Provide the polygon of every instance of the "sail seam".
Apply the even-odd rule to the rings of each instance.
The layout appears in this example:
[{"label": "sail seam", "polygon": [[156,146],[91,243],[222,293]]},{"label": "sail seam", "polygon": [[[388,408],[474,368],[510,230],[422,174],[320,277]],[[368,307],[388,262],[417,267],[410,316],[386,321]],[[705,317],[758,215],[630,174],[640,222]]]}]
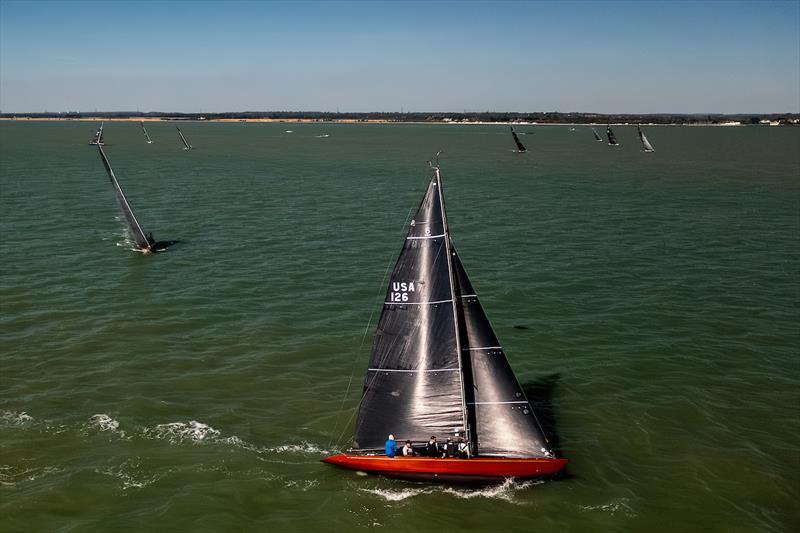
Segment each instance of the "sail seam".
[{"label": "sail seam", "polygon": [[368,371],[383,372],[393,372],[410,373],[433,372],[458,371],[461,369],[457,368],[430,369],[416,370],[394,369],[374,368],[369,368]]},{"label": "sail seam", "polygon": [[444,303],[448,303],[452,302],[452,299],[445,300],[434,301],[422,302],[383,302],[387,305],[430,305]]},{"label": "sail seam", "polygon": [[441,235],[420,236],[412,236],[406,237],[407,240],[411,240],[430,239],[441,238],[445,236],[445,234],[439,234]]},{"label": "sail seam", "polygon": [[502,351],[502,346],[488,346],[486,347],[465,348],[462,349],[462,351],[471,351],[488,350],[501,349]]}]

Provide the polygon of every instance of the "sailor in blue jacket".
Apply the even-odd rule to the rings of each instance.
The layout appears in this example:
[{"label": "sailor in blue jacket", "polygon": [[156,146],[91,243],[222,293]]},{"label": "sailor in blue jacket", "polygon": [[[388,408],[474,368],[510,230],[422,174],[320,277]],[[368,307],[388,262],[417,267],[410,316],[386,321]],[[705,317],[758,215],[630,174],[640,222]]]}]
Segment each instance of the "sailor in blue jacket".
[{"label": "sailor in blue jacket", "polygon": [[393,434],[389,434],[388,438],[385,444],[385,452],[387,457],[395,457],[396,453],[396,445],[395,438]]}]

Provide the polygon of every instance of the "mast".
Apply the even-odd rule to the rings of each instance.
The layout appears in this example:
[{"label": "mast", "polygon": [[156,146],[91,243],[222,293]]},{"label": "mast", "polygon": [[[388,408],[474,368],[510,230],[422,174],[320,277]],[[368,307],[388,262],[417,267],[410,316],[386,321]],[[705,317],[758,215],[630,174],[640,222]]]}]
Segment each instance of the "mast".
[{"label": "mast", "polygon": [[450,293],[452,300],[452,307],[455,330],[456,335],[455,339],[458,358],[458,365],[460,377],[461,396],[464,425],[463,431],[469,443],[470,450],[474,449],[474,444],[469,423],[466,397],[465,392],[463,356],[461,346],[457,296],[454,281],[453,253],[451,245],[443,190],[438,159],[439,152],[437,155],[437,163],[435,169],[435,174],[439,195],[441,209],[444,229],[445,248],[447,256],[450,289]]},{"label": "mast", "polygon": [[191,150],[192,146],[188,144],[179,127],[177,125],[176,128],[183,143],[185,148],[183,149],[187,150]]}]

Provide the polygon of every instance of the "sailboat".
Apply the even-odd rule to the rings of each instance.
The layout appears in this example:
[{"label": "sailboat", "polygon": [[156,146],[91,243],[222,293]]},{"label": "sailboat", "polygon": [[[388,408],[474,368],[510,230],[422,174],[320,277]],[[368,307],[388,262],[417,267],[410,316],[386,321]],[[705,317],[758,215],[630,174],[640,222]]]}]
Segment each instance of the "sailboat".
[{"label": "sailboat", "polygon": [[186,140],[179,127],[177,125],[176,128],[182,141],[184,145],[184,150],[190,150],[193,148],[192,147]]},{"label": "sailboat", "polygon": [[518,153],[522,153],[526,152],[526,147],[522,144],[513,128],[513,127],[510,126],[511,133],[514,141],[517,147],[517,151]]},{"label": "sailboat", "polygon": [[609,125],[607,125],[606,133],[608,140],[608,145],[611,146],[619,146],[619,145],[613,132]]},{"label": "sailboat", "polygon": [[102,123],[91,139],[88,144],[92,146],[100,146],[104,145],[103,132],[104,122],[100,122]]},{"label": "sailboat", "polygon": [[649,153],[656,152],[642,131],[639,124],[637,124],[637,129],[638,135],[642,143],[644,150],[644,152]]},{"label": "sailboat", "polygon": [[[567,460],[556,457],[511,367],[486,315],[451,239],[447,220],[439,163],[411,223],[401,252],[393,270],[375,335],[351,448],[347,452],[329,456],[323,462],[346,468],[395,478],[440,482],[498,482],[508,478],[529,478],[552,475],[563,468]],[[420,444],[435,434],[442,443],[446,438],[465,439],[471,458],[437,457],[387,457],[383,452],[384,441],[391,432],[399,443],[408,440]]]},{"label": "sailboat", "polygon": [[153,142],[150,137],[146,129],[143,121],[140,121],[140,124],[143,131],[144,135],[146,139],[146,143],[150,144]]},{"label": "sailboat", "polygon": [[595,129],[596,128],[591,128],[594,136],[595,141],[600,142],[602,142],[602,139]]}]

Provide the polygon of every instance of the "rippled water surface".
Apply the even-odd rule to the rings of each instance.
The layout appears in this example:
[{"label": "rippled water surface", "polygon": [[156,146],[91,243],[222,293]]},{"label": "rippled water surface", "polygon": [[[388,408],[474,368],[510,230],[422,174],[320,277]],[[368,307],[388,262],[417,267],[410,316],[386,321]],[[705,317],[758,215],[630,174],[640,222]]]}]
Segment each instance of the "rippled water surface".
[{"label": "rippled water surface", "polygon": [[[129,250],[111,189],[95,149],[86,145],[95,125],[87,123],[3,123],[0,131],[0,531],[360,531],[790,531],[800,523],[800,421],[800,149],[800,128],[648,128],[656,154],[641,153],[633,127],[618,127],[619,149],[594,142],[587,128],[519,126],[530,152],[516,155],[506,127],[482,126],[187,123],[181,127],[195,150],[182,151],[173,125],[159,122],[148,127],[155,144],[147,145],[136,123],[106,123],[106,152],[144,227],[160,239],[182,241],[168,252],[147,257]],[[479,489],[422,485],[362,476],[319,463],[326,454],[347,447],[386,274],[399,252],[409,211],[417,205],[429,178],[426,161],[440,148],[451,229],[460,254],[514,367],[568,464],[567,475],[556,481],[513,483]]]}]

